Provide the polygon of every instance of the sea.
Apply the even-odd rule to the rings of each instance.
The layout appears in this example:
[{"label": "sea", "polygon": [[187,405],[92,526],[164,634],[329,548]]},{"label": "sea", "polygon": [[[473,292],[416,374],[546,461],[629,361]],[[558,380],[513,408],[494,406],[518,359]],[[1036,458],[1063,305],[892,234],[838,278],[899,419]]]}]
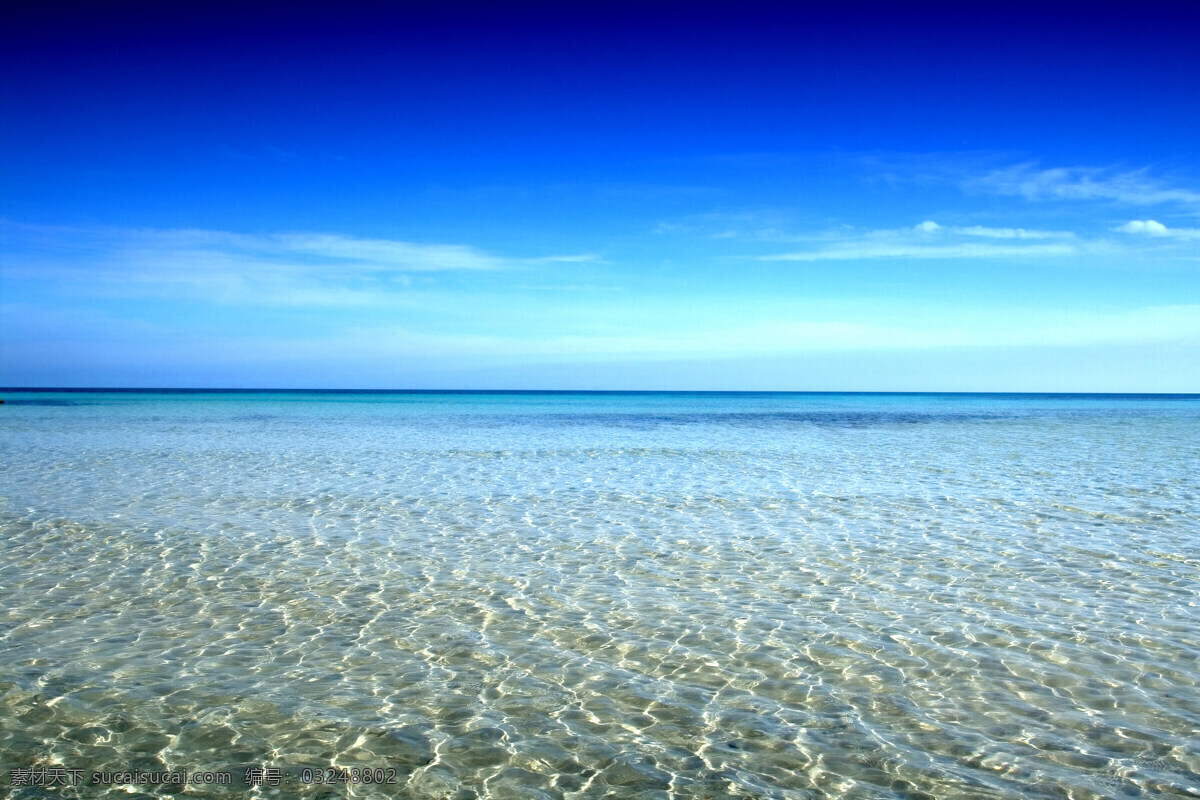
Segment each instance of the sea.
[{"label": "sea", "polygon": [[815,798],[1200,798],[1200,396],[717,393],[2,391],[0,410],[0,796],[16,798]]}]

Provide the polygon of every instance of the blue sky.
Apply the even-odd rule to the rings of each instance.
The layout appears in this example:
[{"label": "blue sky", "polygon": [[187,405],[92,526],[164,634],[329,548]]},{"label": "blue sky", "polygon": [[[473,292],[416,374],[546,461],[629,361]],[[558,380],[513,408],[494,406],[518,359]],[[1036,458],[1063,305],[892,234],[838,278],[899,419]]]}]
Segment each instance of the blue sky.
[{"label": "blue sky", "polygon": [[187,10],[98,8],[82,14],[51,4],[9,13],[0,39],[0,386],[1068,391],[1200,391],[1200,60],[1193,42],[1198,13],[1181,5],[1145,3],[1106,13],[1082,4],[639,5],[369,6],[349,3],[310,13],[257,4]]}]

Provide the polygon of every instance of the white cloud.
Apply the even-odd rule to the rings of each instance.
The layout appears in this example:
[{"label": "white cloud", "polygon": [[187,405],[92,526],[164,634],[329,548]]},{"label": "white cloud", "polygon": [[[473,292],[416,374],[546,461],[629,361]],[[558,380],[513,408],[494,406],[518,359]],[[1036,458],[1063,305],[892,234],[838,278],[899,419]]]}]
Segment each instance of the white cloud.
[{"label": "white cloud", "polygon": [[976,225],[972,226],[958,226],[947,228],[932,220],[926,220],[915,226],[914,230],[923,233],[946,232],[966,236],[1006,239],[1037,239],[1074,238],[1074,233],[1061,231],[1033,230],[1021,228],[995,228]]},{"label": "white cloud", "polygon": [[1073,238],[1075,234],[1065,231],[1034,230],[1019,228],[994,228],[975,225],[976,226],[957,227],[953,229],[955,233],[968,236],[1004,239],[1038,239]]},{"label": "white cloud", "polygon": [[1200,192],[1168,186],[1161,181],[1151,177],[1146,169],[1120,172],[1109,169],[1072,167],[1067,168],[1039,169],[1028,163],[991,171],[982,177],[967,181],[967,187],[976,187],[1004,195],[1020,196],[1030,200],[1104,200],[1133,205],[1177,204],[1200,207]]},{"label": "white cloud", "polygon": [[178,294],[214,302],[285,306],[341,306],[374,305],[395,299],[396,290],[409,286],[415,274],[531,268],[539,264],[599,261],[595,254],[561,255],[524,259],[497,256],[466,245],[416,243],[324,233],[299,232],[252,234],[195,229],[128,229],[25,226],[5,224],[9,247],[3,270],[7,276],[31,280],[54,280],[66,287],[84,288],[110,295],[145,294]]},{"label": "white cloud", "polygon": [[556,255],[524,260],[528,263],[603,263],[603,259],[600,255],[592,253],[578,254]]},{"label": "white cloud", "polygon": [[787,261],[808,262],[841,260],[900,258],[917,259],[1043,257],[1072,255],[1078,251],[1074,246],[1063,244],[1018,246],[965,243],[930,246],[915,244],[895,244],[867,242],[841,244],[816,250],[788,253],[758,257],[763,261]]},{"label": "white cloud", "polygon": [[979,237],[1017,240],[1034,239],[1067,238],[1072,234],[1046,231],[974,227],[964,228],[943,226],[932,220],[926,220],[909,229],[885,229],[866,231],[836,231],[811,240],[822,243],[812,249],[757,257],[763,261],[790,261],[809,262],[835,260],[878,259],[900,258],[911,259],[988,258],[1014,258],[1074,255],[1079,249],[1069,243],[1035,244],[1012,243],[996,244],[970,240]]},{"label": "white cloud", "polygon": [[1113,230],[1129,233],[1139,233],[1156,236],[1166,235],[1168,231],[1166,226],[1154,220],[1133,220]]},{"label": "white cloud", "polygon": [[657,235],[668,234],[691,233],[697,230],[696,226],[677,223],[665,222],[658,222],[656,227],[650,232]]},{"label": "white cloud", "polygon": [[342,275],[348,270],[358,272],[401,272],[494,269],[505,265],[505,261],[467,246],[439,244],[422,244],[321,233],[240,234],[221,231],[185,229],[181,230],[137,230],[113,233],[117,251],[170,258],[175,256],[233,258],[249,265],[288,264],[290,269],[319,273],[325,266],[337,266]]},{"label": "white cloud", "polygon": [[1165,225],[1155,220],[1133,220],[1112,230],[1118,232],[1155,237],[1160,237],[1186,239],[1200,238],[1200,229],[1194,228],[1169,228]]}]

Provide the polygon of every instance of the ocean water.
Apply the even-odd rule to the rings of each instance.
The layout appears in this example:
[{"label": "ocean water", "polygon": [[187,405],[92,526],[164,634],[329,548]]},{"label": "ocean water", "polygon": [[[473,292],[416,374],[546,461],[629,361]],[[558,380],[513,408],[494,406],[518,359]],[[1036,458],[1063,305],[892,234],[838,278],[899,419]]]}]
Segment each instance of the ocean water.
[{"label": "ocean water", "polygon": [[1200,797],[1200,397],[706,394],[5,393],[0,420],[0,797],[804,798],[1061,798]]}]

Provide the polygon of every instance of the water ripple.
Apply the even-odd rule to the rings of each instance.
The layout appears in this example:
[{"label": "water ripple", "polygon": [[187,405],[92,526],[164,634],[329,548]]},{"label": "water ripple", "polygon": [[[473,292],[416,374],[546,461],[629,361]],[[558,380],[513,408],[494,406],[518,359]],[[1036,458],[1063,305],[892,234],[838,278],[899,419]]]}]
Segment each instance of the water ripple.
[{"label": "water ripple", "polygon": [[[0,760],[7,769],[62,765],[100,771],[229,770],[242,793],[246,768],[276,766],[291,780],[285,797],[958,798],[1200,796],[1200,631],[1194,622],[1200,594],[1200,424],[1190,408],[1080,409],[859,409],[852,425],[833,411],[731,409],[638,415],[603,406],[560,416],[523,408],[519,397],[503,409],[439,414],[435,399],[389,418],[386,406],[332,407],[129,403],[107,418],[103,406],[6,408],[0,500]],[[304,786],[303,769],[392,768],[393,785]],[[230,789],[189,784],[186,797],[230,797]],[[82,785],[57,796],[95,797],[100,788]]]}]

